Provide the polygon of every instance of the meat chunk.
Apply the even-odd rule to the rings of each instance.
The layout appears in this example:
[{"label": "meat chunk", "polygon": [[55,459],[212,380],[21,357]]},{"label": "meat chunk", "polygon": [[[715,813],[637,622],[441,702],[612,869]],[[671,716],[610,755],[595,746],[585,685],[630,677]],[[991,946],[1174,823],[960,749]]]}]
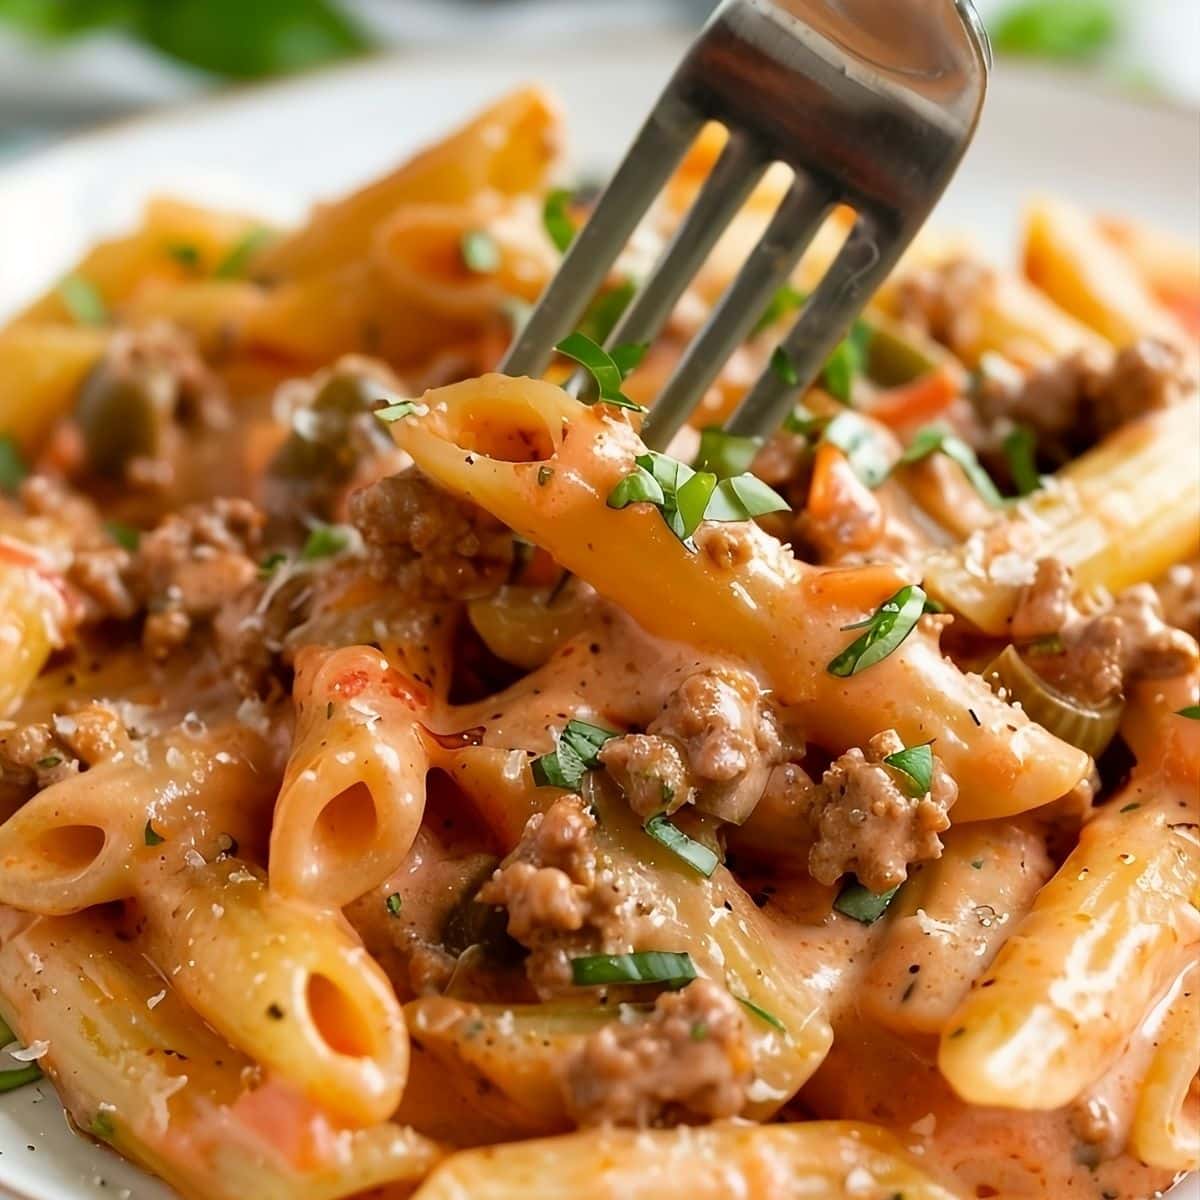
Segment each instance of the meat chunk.
[{"label": "meat chunk", "polygon": [[1195,637],[1164,622],[1159,594],[1148,584],[1138,584],[1122,592],[1108,607],[1084,614],[1073,601],[1073,581],[1070,569],[1056,559],[1043,559],[1038,562],[1034,580],[1020,591],[1012,620],[1012,635],[1017,642],[1058,637],[1058,647],[1043,647],[1029,660],[1043,678],[1064,693],[1089,704],[1101,704],[1123,694],[1128,684],[1142,678],[1166,678],[1188,672],[1200,659]]},{"label": "meat chunk", "polygon": [[664,810],[673,811],[687,803],[737,824],[746,819],[761,797],[771,768],[785,756],[775,714],[752,675],[739,669],[721,666],[689,674],[669,695],[658,715],[647,726],[645,735],[633,734],[607,741],[598,756],[624,790],[634,810],[644,817]]},{"label": "meat chunk", "polygon": [[1185,632],[1195,639],[1200,639],[1200,559],[1191,562],[1174,564],[1156,586],[1165,621],[1170,625]]},{"label": "meat chunk", "polygon": [[104,703],[90,703],[68,714],[57,716],[49,723],[37,722],[0,733],[0,780],[31,790],[39,790],[106,759],[111,759],[132,749],[129,732],[117,713]]},{"label": "meat chunk", "polygon": [[92,624],[109,618],[126,619],[137,611],[137,602],[130,589],[128,578],[132,560],[128,551],[116,543],[106,529],[95,505],[63,482],[45,475],[36,474],[24,479],[17,495],[25,513],[34,518],[47,518],[55,529],[66,531],[70,539],[62,575],[81,600],[80,624]]},{"label": "meat chunk", "polygon": [[855,747],[839,757],[826,769],[819,787],[812,790],[809,820],[815,840],[809,852],[809,872],[818,883],[833,884],[846,872],[853,871],[863,885],[879,894],[905,881],[908,864],[941,856],[941,842],[937,835],[951,825],[947,813],[957,798],[957,786],[935,755],[931,787],[926,794],[915,798],[902,788],[897,778],[882,761],[905,747],[903,741],[893,729],[872,736],[865,751]]},{"label": "meat chunk", "polygon": [[711,981],[699,978],[680,991],[660,993],[651,1016],[631,1022],[615,1021],[590,1035],[563,1063],[561,1079],[569,1115],[580,1127],[604,1124],[645,1128],[732,1118],[743,1110],[752,1073],[743,1017],[729,992]]},{"label": "meat chunk", "polygon": [[948,347],[958,355],[970,357],[979,340],[979,325],[982,302],[988,291],[996,285],[995,271],[985,264],[965,256],[956,256],[942,263],[913,271],[899,281],[897,291],[898,315],[902,321]]},{"label": "meat chunk", "polygon": [[198,430],[226,428],[229,422],[228,400],[221,384],[199,356],[187,335],[167,322],[157,322],[142,328],[117,330],[111,337],[105,355],[82,384],[72,419],[79,432],[84,452],[83,470],[88,474],[113,480],[132,487],[158,489],[171,486],[179,456],[187,452],[189,437]]},{"label": "meat chunk", "polygon": [[363,537],[367,550],[369,568],[376,576],[419,591],[464,598],[489,594],[506,581],[514,554],[512,532],[479,507],[447,494],[414,469],[382,479],[350,497],[350,518]]},{"label": "meat chunk", "polygon": [[545,813],[531,817],[516,848],[481,889],[477,898],[484,904],[503,906],[508,912],[507,933],[531,951],[525,965],[528,977],[540,994],[548,995],[571,985],[570,959],[587,954],[627,952],[631,947],[631,903],[613,871],[599,860],[593,834],[597,823],[578,796],[563,796]]},{"label": "meat chunk", "polygon": [[1063,692],[1091,704],[1101,704],[1123,694],[1128,684],[1141,679],[1173,677],[1193,670],[1200,661],[1200,653],[1195,638],[1164,623],[1158,596],[1149,584],[1138,584],[1120,593],[1110,609],[1089,617],[1082,617],[1062,634],[1063,652],[1036,656],[1035,665],[1042,676]]},{"label": "meat chunk", "polygon": [[142,538],[132,572],[135,586],[148,611],[142,638],[148,653],[155,658],[165,658],[188,638],[196,623],[207,622],[258,578],[256,557],[264,517],[250,502],[240,499],[216,499],[206,504],[189,506],[170,516]]},{"label": "meat chunk", "polygon": [[1002,433],[1018,423],[1033,428],[1045,448],[1065,458],[1084,450],[1130,420],[1184,400],[1196,385],[1180,349],[1147,337],[1127,347],[1111,358],[1093,349],[1079,350],[1038,368],[1023,377],[1020,373],[983,373],[976,399],[983,421]]}]

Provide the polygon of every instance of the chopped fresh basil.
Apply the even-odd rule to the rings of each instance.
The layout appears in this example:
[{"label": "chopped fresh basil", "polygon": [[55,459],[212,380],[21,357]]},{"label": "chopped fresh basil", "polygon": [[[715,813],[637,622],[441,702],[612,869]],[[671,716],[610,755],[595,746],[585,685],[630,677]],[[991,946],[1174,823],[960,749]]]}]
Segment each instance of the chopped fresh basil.
[{"label": "chopped fresh basil", "polygon": [[711,876],[719,864],[719,857],[707,846],[689,837],[668,820],[665,814],[660,813],[651,817],[644,825],[645,832],[685,862],[694,870],[706,878]]},{"label": "chopped fresh basil", "polygon": [[42,1069],[35,1063],[30,1063],[25,1066],[13,1069],[0,1071],[0,1094],[9,1092],[34,1082],[43,1077]]},{"label": "chopped fresh basil", "polygon": [[796,404],[785,418],[783,424],[783,429],[787,432],[807,437],[819,431],[823,423],[823,419],[816,416],[804,404]]},{"label": "chopped fresh basil", "polygon": [[284,564],[287,560],[287,555],[282,552],[276,551],[264,558],[259,565],[259,574],[261,578],[269,578],[280,565]]},{"label": "chopped fresh basil", "polygon": [[230,279],[244,276],[251,260],[257,251],[273,237],[272,232],[264,227],[255,227],[244,234],[218,263],[214,270],[214,277],[221,279]]},{"label": "chopped fresh basil", "polygon": [[[756,477],[747,473],[724,479],[709,471],[698,471],[666,455],[650,451],[635,458],[636,470],[618,483],[608,497],[609,507],[620,508],[639,500],[655,504],[673,533],[690,549],[692,536],[702,520],[727,521],[743,521],[769,512],[789,509],[786,501]],[[650,479],[656,483],[663,496],[658,498]]]},{"label": "chopped fresh basil", "polygon": [[412,400],[404,400],[376,410],[374,414],[378,419],[386,423],[392,423],[412,415],[425,412],[425,407]]},{"label": "chopped fresh basil", "polygon": [[468,230],[462,236],[460,242],[460,251],[463,262],[467,269],[478,274],[493,274],[499,269],[502,260],[499,246],[491,234],[482,230]]},{"label": "chopped fresh basil", "polygon": [[144,829],[144,842],[146,846],[153,846],[161,844],[165,841],[164,837],[154,830],[151,819],[147,819]]},{"label": "chopped fresh basil", "polygon": [[775,1016],[752,1001],[745,997],[734,995],[734,999],[761,1020],[782,1033],[786,1034],[786,1026]]},{"label": "chopped fresh basil", "polygon": [[785,283],[773,295],[751,332],[751,336],[755,336],[772,326],[790,312],[799,308],[806,302],[807,294]]},{"label": "chopped fresh basil", "polygon": [[871,925],[882,916],[899,890],[899,886],[881,894],[871,892],[854,878],[850,878],[843,886],[833,906],[839,912],[865,925]]},{"label": "chopped fresh basil", "polygon": [[992,28],[992,41],[1001,53],[1032,55],[1053,59],[1076,60],[1091,59],[1112,44],[1120,29],[1119,9],[1115,0],[1020,0],[998,16]]},{"label": "chopped fresh basil", "polygon": [[615,286],[598,294],[581,317],[578,326],[578,330],[600,346],[605,344],[636,292],[636,284],[632,279],[627,278]]},{"label": "chopped fresh basil", "polygon": [[29,469],[14,438],[9,435],[1,435],[0,440],[0,490],[10,494],[15,493],[21,483],[29,473]]},{"label": "chopped fresh basil", "polygon": [[601,747],[609,740],[620,735],[615,731],[573,719],[568,721],[558,740],[555,750],[534,760],[530,765],[535,784],[539,786],[551,786],[573,791],[578,790],[584,774],[600,765],[598,754]]},{"label": "chopped fresh basil", "polygon": [[388,895],[385,901],[385,906],[388,913],[392,916],[397,916],[401,913],[403,903],[402,898],[398,893],[393,893]]},{"label": "chopped fresh basil", "polygon": [[190,243],[169,243],[166,248],[167,255],[181,265],[189,269],[196,269],[200,262],[200,253],[198,247]]},{"label": "chopped fresh basil", "polygon": [[781,345],[776,347],[771,356],[769,364],[771,370],[789,386],[798,386],[800,382],[794,363],[786,349]]},{"label": "chopped fresh basil", "polygon": [[537,483],[539,487],[543,487],[547,485],[554,476],[554,468],[542,464],[538,469],[536,477]]},{"label": "chopped fresh basil", "polygon": [[327,524],[320,524],[313,527],[300,553],[301,561],[309,561],[337,555],[346,550],[350,543],[350,533],[346,526]]},{"label": "chopped fresh basil", "polygon": [[872,329],[862,321],[856,321],[847,337],[837,345],[825,363],[822,374],[822,380],[825,388],[834,399],[848,407],[852,402],[853,385],[855,378],[863,372],[872,335]]},{"label": "chopped fresh basil", "polygon": [[847,412],[838,414],[828,423],[822,435],[822,440],[837,447],[845,456],[852,470],[867,487],[874,489],[887,477],[892,465],[886,448],[872,424],[855,414]]},{"label": "chopped fresh basil", "polygon": [[1036,491],[1042,486],[1041,478],[1036,465],[1036,436],[1032,429],[1025,426],[1017,426],[1003,440],[1002,447],[1017,496],[1024,496]]},{"label": "chopped fresh basil", "polygon": [[62,755],[52,754],[36,760],[35,766],[41,770],[49,770],[61,765],[63,761]]},{"label": "chopped fresh basil", "polygon": [[843,677],[852,676],[883,660],[901,645],[915,627],[924,609],[926,597],[922,588],[915,584],[904,587],[886,601],[866,620],[847,626],[842,629],[866,628],[866,632],[858,637],[828,664],[827,671],[834,676]]},{"label": "chopped fresh basil", "polygon": [[120,546],[130,552],[135,552],[138,548],[140,541],[141,531],[134,527],[120,521],[110,520],[105,523],[105,528],[111,538]]},{"label": "chopped fresh basil", "polygon": [[1200,705],[1190,705],[1177,710],[1176,714],[1192,720],[1200,720]]},{"label": "chopped fresh basil", "polygon": [[622,393],[621,388],[625,375],[636,366],[646,351],[643,345],[618,347],[610,354],[582,332],[576,331],[557,344],[556,350],[584,367],[595,381],[601,401],[619,407],[645,412],[645,407],[632,401]]},{"label": "chopped fresh basil", "polygon": [[621,479],[608,496],[607,505],[612,508],[621,509],[632,503],[647,502],[661,507],[665,501],[663,489],[656,479],[645,467],[638,465],[633,472]]},{"label": "chopped fresh basil", "polygon": [[105,1141],[111,1141],[115,1135],[115,1129],[110,1113],[101,1108],[94,1116],[88,1128],[89,1132],[94,1136]]},{"label": "chopped fresh basil", "polygon": [[565,253],[574,239],[576,232],[575,224],[569,213],[571,194],[567,189],[555,189],[548,193],[544,201],[542,217],[544,227],[551,241],[561,253]]},{"label": "chopped fresh basil", "polygon": [[905,778],[905,788],[913,798],[922,797],[929,793],[932,785],[933,765],[933,754],[930,742],[903,749],[885,757],[883,762],[898,771]]},{"label": "chopped fresh basil", "polygon": [[614,984],[637,984],[652,983],[683,984],[697,978],[697,973],[688,953],[650,951],[618,955],[602,954],[571,959],[572,981],[576,986],[596,986]]},{"label": "chopped fresh basil", "polygon": [[763,439],[730,434],[719,428],[708,428],[701,433],[699,449],[694,465],[695,469],[715,473],[720,479],[747,472],[762,445]]},{"label": "chopped fresh basil", "polygon": [[935,452],[940,452],[957,464],[984,501],[991,507],[1001,507],[1004,501],[991,478],[979,462],[972,448],[958,436],[943,430],[930,426],[919,431],[901,456],[899,462],[909,465],[919,462]]},{"label": "chopped fresh basil", "polygon": [[83,325],[102,325],[108,320],[107,307],[101,294],[91,282],[78,275],[70,275],[61,281],[58,287],[58,294],[71,315],[76,322]]}]

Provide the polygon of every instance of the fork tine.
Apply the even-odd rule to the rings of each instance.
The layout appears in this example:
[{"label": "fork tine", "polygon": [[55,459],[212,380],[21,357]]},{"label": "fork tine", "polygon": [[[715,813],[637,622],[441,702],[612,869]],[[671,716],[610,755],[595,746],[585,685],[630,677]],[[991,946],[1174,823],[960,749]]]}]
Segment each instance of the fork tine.
[{"label": "fork tine", "polygon": [[647,209],[655,199],[705,121],[702,114],[678,98],[669,86],[651,113],[586,223],[578,232],[557,271],[498,369],[509,375],[540,375],[549,361],[554,345],[575,328],[578,320]]},{"label": "fork tine", "polygon": [[704,262],[712,248],[766,170],[768,159],[762,149],[745,133],[734,129],[691,208],[649,276],[613,330],[608,344],[649,342],[657,335],[684,291]]},{"label": "fork tine", "polygon": [[781,344],[795,368],[798,384],[790,384],[771,368],[765,370],[726,425],[727,432],[743,436],[766,436],[780,426],[799,392],[810,385],[852,321],[895,264],[909,240],[909,234],[883,230],[869,215],[860,214],[847,240],[808,301],[796,323]]},{"label": "fork tine", "polygon": [[642,429],[642,440],[653,449],[662,449],[679,429],[734,350],[743,341],[776,290],[784,283],[835,201],[831,186],[799,172],[768,226],[701,331],[684,354],[647,417]]}]

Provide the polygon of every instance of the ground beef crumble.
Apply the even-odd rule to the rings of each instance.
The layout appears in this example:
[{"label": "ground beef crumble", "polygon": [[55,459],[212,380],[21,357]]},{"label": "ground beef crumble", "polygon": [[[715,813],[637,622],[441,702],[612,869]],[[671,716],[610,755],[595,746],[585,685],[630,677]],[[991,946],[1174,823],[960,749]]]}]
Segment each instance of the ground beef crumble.
[{"label": "ground beef crumble", "polygon": [[129,751],[131,747],[129,732],[117,713],[105,704],[95,701],[65,715],[55,717],[52,722],[38,722],[0,731],[0,782],[9,783],[30,791],[40,790],[101,761]]},{"label": "ground beef crumble", "polygon": [[164,519],[157,528],[142,537],[132,570],[133,582],[147,609],[142,641],[150,657],[163,660],[186,641],[197,623],[208,622],[257,579],[259,545],[263,516],[249,501],[238,499],[217,499],[202,505],[190,505]]},{"label": "ground beef crumble", "polygon": [[912,271],[899,281],[896,293],[899,319],[946,346],[960,356],[969,355],[978,342],[981,302],[988,289],[994,287],[997,278],[994,270],[985,264],[965,256],[956,256],[942,263]]},{"label": "ground beef crumble", "polygon": [[814,839],[809,854],[809,872],[816,881],[831,886],[846,872],[853,872],[862,884],[879,894],[904,882],[909,864],[941,856],[941,841],[937,835],[950,826],[948,813],[957,798],[957,785],[934,754],[932,782],[929,792],[919,797],[910,796],[882,760],[904,748],[904,742],[893,729],[872,736],[865,749],[852,748],[831,763],[817,786],[793,773],[789,786],[807,791],[809,821]]},{"label": "ground beef crumble", "polygon": [[1200,663],[1200,651],[1193,636],[1164,622],[1159,594],[1148,584],[1137,584],[1120,593],[1109,606],[1093,612],[1081,612],[1074,602],[1072,572],[1056,559],[1039,560],[1033,581],[1019,593],[1012,621],[1013,638],[1019,642],[1053,638],[1058,641],[1028,656],[1031,665],[1051,684],[1065,694],[1090,704],[1101,704],[1123,695],[1129,683],[1146,678],[1167,678],[1186,673]]},{"label": "ground beef crumble", "polygon": [[570,958],[599,953],[623,953],[631,950],[632,919],[630,899],[612,870],[600,859],[593,835],[597,821],[578,796],[561,797],[547,812],[529,818],[520,842],[477,895],[483,904],[503,906],[508,912],[507,933],[531,951],[526,961],[527,976],[541,995],[553,994],[571,985]]},{"label": "ground beef crumble", "polygon": [[368,569],[377,577],[420,592],[466,598],[489,594],[504,583],[510,571],[514,552],[512,532],[481,508],[442,491],[415,468],[380,480],[350,497],[350,519],[361,534],[366,545]]},{"label": "ground beef crumble", "polygon": [[1165,622],[1200,640],[1200,559],[1173,565],[1156,585]]},{"label": "ground beef crumble", "polygon": [[772,768],[786,756],[776,716],[754,677],[739,669],[722,667],[693,672],[672,690],[644,734],[630,734],[606,742],[598,757],[625,792],[634,811],[644,818],[663,810],[674,811],[686,803],[738,824],[746,819],[762,795]]},{"label": "ground beef crumble", "polygon": [[560,1077],[570,1117],[580,1126],[607,1124],[645,1128],[732,1118],[743,1109],[752,1073],[744,1019],[730,993],[710,980],[698,979],[682,990],[660,994],[649,1017],[629,1022],[615,1021],[590,1035],[563,1063]]}]

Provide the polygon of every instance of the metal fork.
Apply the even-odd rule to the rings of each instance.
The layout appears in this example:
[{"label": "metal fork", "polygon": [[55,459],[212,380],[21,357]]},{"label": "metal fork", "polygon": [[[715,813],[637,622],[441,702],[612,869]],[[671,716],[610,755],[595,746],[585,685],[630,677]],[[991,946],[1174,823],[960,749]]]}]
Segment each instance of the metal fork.
[{"label": "metal fork", "polygon": [[691,46],[499,368],[509,375],[540,375],[559,340],[572,331],[639,222],[707,120],[725,124],[729,138],[685,219],[609,337],[607,345],[653,340],[722,232],[772,161],[792,167],[794,179],[760,240],[678,364],[643,425],[645,443],[661,450],[685,421],[734,349],[744,340],[836,202],[850,204],[857,218],[842,248],[781,344],[795,369],[795,384],[769,368],[762,374],[725,427],[731,434],[765,436],[780,425],[800,388],[810,385],[849,326],[916,234],[957,167],[977,125],[992,59],[987,36],[970,0],[724,0]]}]

